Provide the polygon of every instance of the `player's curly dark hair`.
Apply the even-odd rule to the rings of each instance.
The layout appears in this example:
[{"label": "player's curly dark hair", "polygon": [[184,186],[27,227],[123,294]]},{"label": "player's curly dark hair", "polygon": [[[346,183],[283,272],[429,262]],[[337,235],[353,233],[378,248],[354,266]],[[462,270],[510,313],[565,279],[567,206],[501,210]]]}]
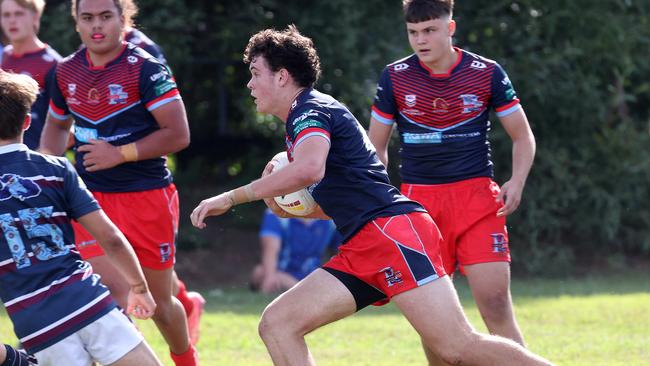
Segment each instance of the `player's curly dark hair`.
[{"label": "player's curly dark hair", "polygon": [[37,82],[29,76],[20,74],[14,74],[0,70],[0,139],[5,140],[9,140],[18,137],[21,132],[25,118],[30,112],[32,104],[35,102],[39,89]]},{"label": "player's curly dark hair", "polygon": [[403,0],[404,20],[409,23],[416,23],[451,16],[453,12],[454,0]]},{"label": "player's curly dark hair", "polygon": [[[130,27],[134,26],[134,19],[139,11],[138,7],[133,0],[113,0],[115,5],[118,10],[118,14],[123,15],[125,20],[125,26]],[[75,20],[77,19],[78,11],[78,6],[82,0],[71,0],[71,11],[72,15]]]},{"label": "player's curly dark hair", "polygon": [[245,50],[243,59],[246,64],[250,64],[255,57],[263,56],[272,71],[276,72],[283,68],[286,69],[299,86],[304,87],[312,87],[318,79],[321,73],[320,62],[317,52],[311,39],[300,34],[300,33],[294,24],[287,26],[287,29],[280,31],[273,29],[266,29],[259,32],[251,37]]}]

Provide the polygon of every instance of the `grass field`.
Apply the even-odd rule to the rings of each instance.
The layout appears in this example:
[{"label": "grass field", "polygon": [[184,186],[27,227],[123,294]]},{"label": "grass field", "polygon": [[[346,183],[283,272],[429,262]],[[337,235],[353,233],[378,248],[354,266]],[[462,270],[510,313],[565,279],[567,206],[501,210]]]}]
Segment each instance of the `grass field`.
[{"label": "grass field", "polygon": [[[585,366],[650,365],[650,271],[617,273],[610,277],[598,276],[561,280],[514,280],[513,293],[518,319],[530,348],[560,365]],[[368,308],[356,315],[325,327],[306,338],[319,365],[344,366],[382,365],[391,366],[426,365],[417,335],[391,304],[380,308]],[[271,365],[270,360],[257,333],[257,321],[262,310],[272,297],[253,294],[244,290],[204,291],[208,302],[202,321],[202,334],[198,346],[203,366],[224,365]],[[138,323],[165,365],[173,365],[167,355],[166,347],[151,321]],[[456,284],[470,321],[480,330],[485,330],[463,279],[457,279]],[[14,341],[10,323],[4,312],[0,318],[0,334],[3,340]]]}]

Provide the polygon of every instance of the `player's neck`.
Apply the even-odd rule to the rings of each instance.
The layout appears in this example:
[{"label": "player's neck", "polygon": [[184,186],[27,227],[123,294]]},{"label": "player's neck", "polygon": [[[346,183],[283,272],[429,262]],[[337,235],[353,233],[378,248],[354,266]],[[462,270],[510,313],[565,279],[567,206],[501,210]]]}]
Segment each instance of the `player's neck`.
[{"label": "player's neck", "polygon": [[104,53],[98,53],[92,52],[87,46],[87,53],[91,63],[92,63],[92,67],[101,67],[99,68],[106,66],[110,62],[116,59],[123,51],[125,47],[123,43],[120,43],[118,47]]},{"label": "player's neck", "polygon": [[22,138],[15,138],[17,139],[12,139],[6,140],[0,139],[0,147],[6,146],[14,144],[22,144],[23,142]]},{"label": "player's neck", "polygon": [[31,37],[25,39],[13,42],[11,44],[13,48],[13,55],[22,55],[28,53],[35,52],[45,48],[46,45],[35,36]]},{"label": "player's neck", "polygon": [[437,74],[447,74],[457,61],[460,56],[459,52],[455,48],[450,48],[449,52],[445,53],[440,59],[429,62],[424,62],[425,65],[430,69],[432,73]]},{"label": "player's neck", "polygon": [[288,89],[284,94],[283,98],[285,102],[281,104],[284,106],[284,107],[280,114],[276,114],[277,117],[286,122],[286,121],[294,103],[297,99],[301,92],[307,88],[303,87],[296,86],[295,88]]}]

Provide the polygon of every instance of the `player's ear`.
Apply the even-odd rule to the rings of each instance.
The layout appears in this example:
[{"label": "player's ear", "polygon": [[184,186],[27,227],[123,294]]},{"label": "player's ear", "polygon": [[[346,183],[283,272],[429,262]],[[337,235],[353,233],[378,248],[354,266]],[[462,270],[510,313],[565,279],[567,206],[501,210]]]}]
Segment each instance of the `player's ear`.
[{"label": "player's ear", "polygon": [[31,115],[29,114],[28,113],[25,117],[23,124],[23,131],[27,130],[30,127],[31,123]]},{"label": "player's ear", "polygon": [[452,36],[455,34],[456,28],[456,24],[455,20],[451,19],[450,19],[448,27],[449,35]]},{"label": "player's ear", "polygon": [[280,86],[284,86],[289,80],[289,75],[288,71],[284,68],[282,68],[278,71],[277,75],[278,81],[280,84]]}]

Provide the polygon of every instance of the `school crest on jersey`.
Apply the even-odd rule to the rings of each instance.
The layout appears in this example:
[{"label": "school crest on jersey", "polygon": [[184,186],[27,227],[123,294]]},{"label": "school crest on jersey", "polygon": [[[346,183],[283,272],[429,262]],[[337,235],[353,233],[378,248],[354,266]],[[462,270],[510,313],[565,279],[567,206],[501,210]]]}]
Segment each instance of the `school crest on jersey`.
[{"label": "school crest on jersey", "polygon": [[41,192],[41,188],[31,180],[14,174],[3,174],[0,178],[0,202],[11,198],[15,198],[23,201],[26,199],[38,196]]},{"label": "school crest on jersey", "polygon": [[483,102],[479,100],[478,96],[474,94],[464,94],[459,96],[462,99],[463,103],[463,109],[462,113],[470,113],[478,111],[483,107]]},{"label": "school crest on jersey", "polygon": [[123,86],[119,84],[111,84],[108,86],[109,90],[109,104],[113,105],[116,104],[126,104],[128,97],[128,93],[123,90]]}]

